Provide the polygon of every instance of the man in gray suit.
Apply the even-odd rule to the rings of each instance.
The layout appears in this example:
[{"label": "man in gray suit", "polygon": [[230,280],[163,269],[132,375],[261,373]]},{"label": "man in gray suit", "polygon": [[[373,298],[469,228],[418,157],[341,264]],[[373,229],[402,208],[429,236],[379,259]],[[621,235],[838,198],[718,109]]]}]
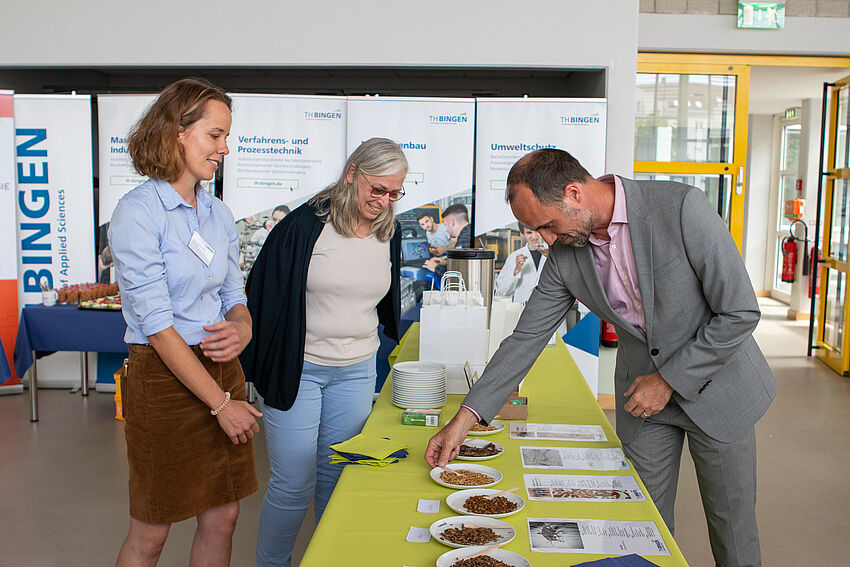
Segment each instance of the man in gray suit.
[{"label": "man in gray suit", "polygon": [[513,334],[504,341],[450,423],[430,440],[425,459],[432,466],[443,466],[458,454],[458,447],[474,422],[489,422],[528,371],[557,326],[576,299],[616,327],[619,338],[615,375],[617,434],[671,532],[681,453],[685,434],[694,460],[716,564],[724,566],[761,564],[755,512],[756,490],[756,458],[754,426],[778,391],[773,375],[752,335],[761,314],[739,252],[724,223],[699,189],[678,183],[631,180],[610,175],[595,180],[568,152],[548,148],[524,156],[509,171],[507,197],[516,219],[538,231],[551,247],[549,258]]}]

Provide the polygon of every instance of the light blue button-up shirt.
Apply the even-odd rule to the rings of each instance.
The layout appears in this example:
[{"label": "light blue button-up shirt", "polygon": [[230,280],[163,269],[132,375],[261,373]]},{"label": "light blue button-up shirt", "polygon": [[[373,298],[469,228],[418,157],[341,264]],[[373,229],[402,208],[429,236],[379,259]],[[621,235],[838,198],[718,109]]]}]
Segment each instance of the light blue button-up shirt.
[{"label": "light blue button-up shirt", "polygon": [[[197,191],[197,213],[167,181],[150,179],[121,198],[113,214],[108,233],[122,299],[122,311],[127,324],[125,340],[128,344],[149,344],[148,337],[173,326],[188,345],[197,345],[208,333],[202,327],[222,321],[225,313],[238,304],[246,304],[242,275],[238,265],[238,239],[233,215],[225,204],[202,189]],[[196,230],[215,252],[208,267],[187,245]]]}]

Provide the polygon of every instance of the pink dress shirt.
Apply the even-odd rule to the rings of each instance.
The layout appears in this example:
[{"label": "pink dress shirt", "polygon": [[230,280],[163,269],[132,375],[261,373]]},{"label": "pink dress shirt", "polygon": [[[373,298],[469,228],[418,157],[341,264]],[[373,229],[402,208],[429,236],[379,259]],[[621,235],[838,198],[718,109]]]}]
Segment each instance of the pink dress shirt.
[{"label": "pink dress shirt", "polygon": [[608,229],[609,241],[601,240],[591,235],[589,240],[600,279],[610,305],[622,317],[645,335],[646,334],[645,321],[639,284],[632,249],[627,214],[625,191],[621,179],[613,174],[607,174],[597,179],[604,183],[613,183],[615,187],[615,196],[613,214]]}]

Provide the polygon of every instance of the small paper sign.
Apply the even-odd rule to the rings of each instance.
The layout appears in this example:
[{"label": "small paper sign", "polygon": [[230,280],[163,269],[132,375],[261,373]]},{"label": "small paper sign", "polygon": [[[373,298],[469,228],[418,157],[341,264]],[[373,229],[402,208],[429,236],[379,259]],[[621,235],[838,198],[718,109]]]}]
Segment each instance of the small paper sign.
[{"label": "small paper sign", "polygon": [[407,541],[417,543],[424,543],[429,542],[431,537],[429,528],[424,528],[410,527],[406,539]]},{"label": "small paper sign", "polygon": [[418,512],[423,513],[439,513],[440,507],[440,500],[433,500],[419,499],[417,509]]}]

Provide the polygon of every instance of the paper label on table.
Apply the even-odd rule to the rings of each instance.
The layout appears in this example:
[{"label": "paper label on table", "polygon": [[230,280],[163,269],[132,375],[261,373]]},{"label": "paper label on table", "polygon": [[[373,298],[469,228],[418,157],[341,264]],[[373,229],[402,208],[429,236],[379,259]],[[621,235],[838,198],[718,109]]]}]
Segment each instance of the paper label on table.
[{"label": "paper label on table", "polygon": [[607,441],[607,437],[602,427],[598,425],[545,424],[535,423],[510,423],[510,439],[533,439],[567,441],[598,441],[602,442]]},{"label": "paper label on table", "polygon": [[192,235],[188,247],[204,262],[206,266],[209,266],[213,258],[215,251],[196,230]]},{"label": "paper label on table", "polygon": [[417,543],[425,543],[430,541],[431,536],[429,528],[424,528],[410,527],[406,539],[407,541]]},{"label": "paper label on table", "polygon": [[622,450],[618,448],[602,448],[598,449],[584,448],[552,447],[524,447],[520,448],[524,468],[560,469],[577,470],[629,470],[629,465]]},{"label": "paper label on table", "polygon": [[552,501],[614,502],[646,502],[647,498],[633,476],[608,476],[548,475],[524,474],[523,476],[529,500]]},{"label": "paper label on table", "polygon": [[417,509],[418,512],[423,513],[439,513],[440,509],[440,500],[433,500],[419,499]]},{"label": "paper label on table", "polygon": [[624,521],[548,518],[527,518],[531,550],[535,552],[564,553],[576,553],[622,555],[635,554],[646,556],[654,556],[671,555],[657,526],[654,521]]}]

